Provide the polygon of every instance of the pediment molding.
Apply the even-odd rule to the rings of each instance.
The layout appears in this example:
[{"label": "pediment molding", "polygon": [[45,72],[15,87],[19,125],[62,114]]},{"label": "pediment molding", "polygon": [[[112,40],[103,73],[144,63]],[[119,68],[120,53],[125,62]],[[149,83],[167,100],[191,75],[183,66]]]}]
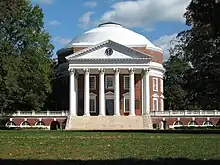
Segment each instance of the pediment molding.
[{"label": "pediment molding", "polygon": [[159,95],[157,94],[153,94],[152,97],[155,98],[159,98]]},{"label": "pediment molding", "polygon": [[[131,53],[137,57],[135,58],[144,59],[152,59],[152,56],[149,55],[145,53],[132,48],[128,47],[125,46],[110,40],[106,40],[108,41],[105,41],[92,47],[87,48],[77,52],[73,54],[66,57],[67,60],[73,60],[77,58],[78,59],[79,59],[78,57],[82,56],[95,51],[105,47],[109,47],[121,53],[128,54],[126,53]],[[108,60],[112,59],[110,58],[106,59]]]},{"label": "pediment molding", "polygon": [[106,95],[114,95],[114,93],[110,91],[109,91],[104,94]]}]

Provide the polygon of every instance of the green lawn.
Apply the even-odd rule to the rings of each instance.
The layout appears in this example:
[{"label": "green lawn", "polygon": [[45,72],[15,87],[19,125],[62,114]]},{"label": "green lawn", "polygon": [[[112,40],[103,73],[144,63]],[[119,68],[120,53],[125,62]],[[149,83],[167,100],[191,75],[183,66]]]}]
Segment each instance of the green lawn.
[{"label": "green lawn", "polygon": [[30,131],[20,130],[18,131],[0,131],[0,147],[1,145],[0,156],[1,159],[15,159],[52,160],[111,160],[131,158],[144,160],[161,159],[171,159],[184,158],[192,160],[207,160],[209,159],[220,160],[220,135],[214,134],[200,134],[196,135],[190,134],[161,134],[139,133],[124,133],[80,132],[54,131]]}]

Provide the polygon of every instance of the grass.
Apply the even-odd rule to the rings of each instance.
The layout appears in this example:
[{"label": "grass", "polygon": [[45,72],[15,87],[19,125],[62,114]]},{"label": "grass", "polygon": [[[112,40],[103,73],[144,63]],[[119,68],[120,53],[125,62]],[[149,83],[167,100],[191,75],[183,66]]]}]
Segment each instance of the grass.
[{"label": "grass", "polygon": [[161,134],[139,133],[130,133],[86,132],[55,131],[30,131],[20,130],[18,131],[0,131],[0,147],[1,145],[0,156],[1,159],[16,160],[24,159],[33,160],[111,160],[131,158],[145,160],[165,159],[169,158],[173,159],[182,158],[193,160],[220,160],[220,152],[219,148],[220,144],[220,134]]}]

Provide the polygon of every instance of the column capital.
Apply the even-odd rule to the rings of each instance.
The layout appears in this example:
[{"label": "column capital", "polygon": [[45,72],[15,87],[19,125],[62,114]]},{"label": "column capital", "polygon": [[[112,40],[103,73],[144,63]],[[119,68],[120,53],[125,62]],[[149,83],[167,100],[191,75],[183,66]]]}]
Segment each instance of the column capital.
[{"label": "column capital", "polygon": [[116,73],[119,73],[120,71],[120,69],[119,68],[115,68],[112,70]]},{"label": "column capital", "polygon": [[89,73],[91,71],[87,68],[85,68],[83,69],[84,73]]},{"label": "column capital", "polygon": [[135,71],[135,69],[134,68],[130,68],[128,69],[129,73],[129,74],[133,74]]},{"label": "column capital", "polygon": [[105,69],[104,68],[100,68],[98,69],[99,73],[104,73],[105,71]]},{"label": "column capital", "polygon": [[143,71],[149,73],[150,72],[150,68],[144,68]]},{"label": "column capital", "polygon": [[68,70],[71,75],[76,73],[76,70],[72,68],[69,68]]}]

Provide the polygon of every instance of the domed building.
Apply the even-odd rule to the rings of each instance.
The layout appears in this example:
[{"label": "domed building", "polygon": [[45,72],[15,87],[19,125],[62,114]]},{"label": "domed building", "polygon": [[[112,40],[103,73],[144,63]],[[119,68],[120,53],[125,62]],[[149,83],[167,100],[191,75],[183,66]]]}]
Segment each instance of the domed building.
[{"label": "domed building", "polygon": [[[163,54],[162,50],[154,45],[144,36],[128,29],[117,23],[108,22],[99,25],[98,27],[88,31],[83,34],[76,37],[64,48],[57,52],[58,58],[59,81],[62,78],[63,86],[59,87],[63,93],[59,93],[59,99],[69,108],[69,116],[66,125],[66,129],[77,130],[98,130],[121,129],[152,129],[152,124],[150,114],[151,111],[164,111],[163,100],[164,100],[163,91],[163,79],[164,69],[162,64],[163,60]],[[70,86],[67,88],[64,86]]]}]

